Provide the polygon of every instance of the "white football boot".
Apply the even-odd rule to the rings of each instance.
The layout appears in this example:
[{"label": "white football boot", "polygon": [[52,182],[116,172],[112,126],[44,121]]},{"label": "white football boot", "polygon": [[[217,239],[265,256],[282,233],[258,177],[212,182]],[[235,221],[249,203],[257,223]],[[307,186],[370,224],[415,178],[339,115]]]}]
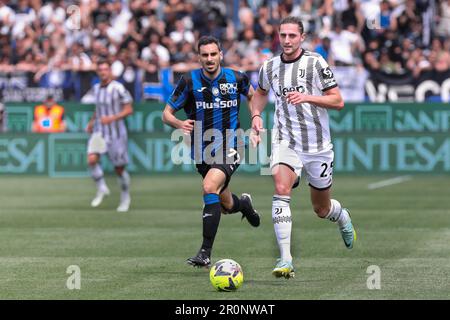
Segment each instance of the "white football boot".
[{"label": "white football boot", "polygon": [[94,207],[98,207],[102,202],[105,196],[109,196],[110,194],[110,190],[107,188],[103,189],[103,188],[98,190],[96,195],[94,199],[91,202],[91,206]]},{"label": "white football boot", "polygon": [[128,195],[121,197],[121,200],[119,206],[117,208],[117,212],[128,212],[131,201],[131,197]]}]

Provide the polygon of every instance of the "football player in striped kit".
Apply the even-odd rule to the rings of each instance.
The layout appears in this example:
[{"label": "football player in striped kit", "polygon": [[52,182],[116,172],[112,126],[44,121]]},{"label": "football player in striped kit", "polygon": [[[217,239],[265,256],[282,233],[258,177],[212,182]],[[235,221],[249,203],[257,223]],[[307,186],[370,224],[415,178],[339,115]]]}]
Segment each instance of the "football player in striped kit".
[{"label": "football player in striped kit", "polygon": [[331,198],[331,192],[334,153],[331,141],[327,108],[341,110],[344,105],[336,80],[326,61],[318,54],[300,48],[305,36],[302,22],[298,17],[285,17],[280,23],[279,30],[280,43],[283,50],[282,54],[265,61],[260,70],[258,86],[253,99],[252,110],[252,128],[255,134],[250,138],[255,145],[260,141],[259,133],[264,130],[261,114],[268,100],[267,95],[271,88],[275,94],[275,109],[272,142],[271,167],[275,188],[272,205],[272,218],[281,256],[272,272],[275,276],[288,278],[294,276],[294,270],[290,248],[292,222],[290,206],[291,191],[298,185],[302,169],[309,183],[313,209],[318,216],[336,223],[339,227],[345,246],[351,250],[356,237],[349,213],[337,200]]},{"label": "football player in striped kit", "polygon": [[95,182],[97,187],[97,192],[95,197],[91,203],[92,208],[100,205],[104,197],[110,194],[110,191],[106,184],[103,171],[99,163],[100,156],[106,152],[114,167],[118,178],[118,182],[121,190],[120,203],[117,209],[118,212],[128,212],[131,200],[129,189],[130,187],[130,176],[125,168],[128,162],[128,151],[127,147],[128,139],[127,130],[125,122],[125,118],[134,112],[132,105],[133,100],[130,94],[121,83],[113,79],[110,64],[106,61],[100,61],[97,66],[97,73],[100,79],[100,83],[94,85],[92,89],[92,93],[95,98],[95,111],[85,130],[91,134],[88,144],[88,163],[91,176]]},{"label": "football player in striped kit", "polygon": [[[243,193],[240,198],[231,192],[228,186],[232,175],[237,169],[240,163],[240,151],[243,146],[243,138],[239,136],[239,113],[241,94],[246,96],[250,103],[253,94],[253,90],[246,75],[240,72],[230,69],[221,67],[222,53],[219,42],[215,37],[205,36],[198,41],[199,60],[202,68],[194,70],[183,75],[169,99],[163,113],[163,122],[175,128],[180,129],[191,136],[191,157],[195,162],[197,170],[203,178],[203,242],[197,255],[188,259],[186,263],[198,267],[209,267],[211,263],[210,258],[213,244],[220,220],[221,212],[229,214],[241,212],[251,225],[255,227],[259,226],[260,220],[259,214],[254,210],[250,194]],[[183,121],[176,117],[175,113],[181,109],[185,111],[188,119]]]}]

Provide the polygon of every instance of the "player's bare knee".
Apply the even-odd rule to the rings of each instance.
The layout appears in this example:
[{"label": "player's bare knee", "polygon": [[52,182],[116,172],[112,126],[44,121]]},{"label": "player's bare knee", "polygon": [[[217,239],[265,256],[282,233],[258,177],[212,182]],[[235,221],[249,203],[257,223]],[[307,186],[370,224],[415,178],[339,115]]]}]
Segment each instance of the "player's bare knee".
[{"label": "player's bare knee", "polygon": [[217,194],[219,193],[219,189],[221,189],[215,183],[207,181],[204,181],[203,184],[203,193],[206,194],[214,193]]},{"label": "player's bare knee", "polygon": [[313,205],[313,209],[317,216],[321,218],[325,218],[328,214],[330,211],[330,206],[317,205]]},{"label": "player's bare knee", "polygon": [[281,182],[276,182],[275,185],[275,194],[280,195],[284,195],[289,196],[291,192],[292,188],[293,187],[285,183]]},{"label": "player's bare knee", "polygon": [[89,166],[95,166],[98,162],[98,157],[95,155],[88,155],[87,161]]}]

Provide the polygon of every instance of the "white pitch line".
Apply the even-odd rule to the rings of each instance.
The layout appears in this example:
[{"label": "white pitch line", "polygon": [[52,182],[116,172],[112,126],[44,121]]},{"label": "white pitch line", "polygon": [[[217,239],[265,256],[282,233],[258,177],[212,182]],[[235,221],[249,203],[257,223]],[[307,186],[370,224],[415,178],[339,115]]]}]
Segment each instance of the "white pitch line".
[{"label": "white pitch line", "polygon": [[389,186],[411,180],[412,178],[411,176],[407,175],[405,176],[400,176],[395,178],[384,180],[374,183],[369,184],[368,187],[369,190],[372,190]]}]

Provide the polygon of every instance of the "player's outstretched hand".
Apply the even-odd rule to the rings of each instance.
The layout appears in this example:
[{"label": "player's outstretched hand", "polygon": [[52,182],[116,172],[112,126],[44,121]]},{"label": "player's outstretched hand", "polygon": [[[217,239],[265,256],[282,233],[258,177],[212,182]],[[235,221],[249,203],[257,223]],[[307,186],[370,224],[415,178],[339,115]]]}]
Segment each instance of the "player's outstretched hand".
[{"label": "player's outstretched hand", "polygon": [[193,131],[194,127],[195,120],[188,119],[183,121],[182,120],[182,124],[180,128],[181,129],[182,129],[184,134],[188,135],[189,134]]},{"label": "player's outstretched hand", "polygon": [[93,129],[93,123],[91,122],[89,122],[85,129],[86,132],[90,134],[92,133]]},{"label": "player's outstretched hand", "polygon": [[261,139],[260,135],[256,131],[252,129],[250,134],[250,138],[251,146],[254,148],[256,148],[261,141]]},{"label": "player's outstretched hand", "polygon": [[292,91],[294,92],[289,92],[287,95],[287,99],[288,103],[296,105],[307,102],[307,95],[304,94],[297,91]]},{"label": "player's outstretched hand", "polygon": [[250,135],[250,140],[251,144],[255,149],[257,146],[261,141],[261,136],[260,134],[266,130],[263,127],[263,121],[261,117],[262,116],[253,116],[252,121],[252,128]]}]

